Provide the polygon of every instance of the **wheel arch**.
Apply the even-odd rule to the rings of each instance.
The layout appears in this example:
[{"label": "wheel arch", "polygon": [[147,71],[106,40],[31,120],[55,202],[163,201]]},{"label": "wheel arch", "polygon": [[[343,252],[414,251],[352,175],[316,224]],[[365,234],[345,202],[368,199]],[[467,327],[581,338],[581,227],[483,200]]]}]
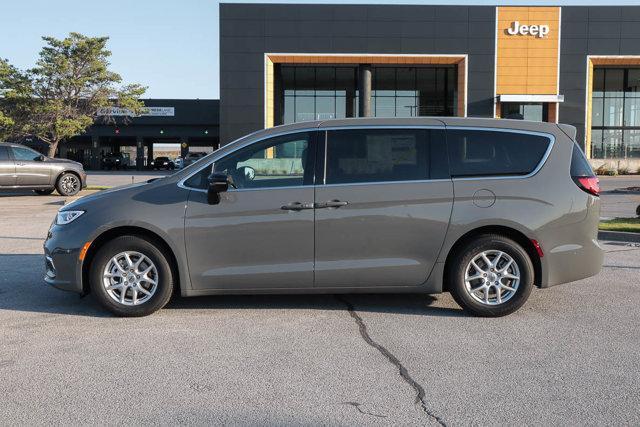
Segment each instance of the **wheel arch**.
[{"label": "wheel arch", "polygon": [[443,287],[443,291],[447,291],[450,281],[448,276],[453,259],[456,253],[465,245],[479,236],[487,234],[497,234],[509,238],[513,240],[525,249],[530,258],[534,268],[534,285],[540,288],[542,281],[542,262],[534,245],[530,239],[525,234],[518,230],[507,226],[493,225],[485,225],[469,231],[460,237],[456,241],[449,250],[445,261]]},{"label": "wheel arch", "polygon": [[91,264],[97,252],[108,242],[118,237],[127,235],[139,237],[150,241],[158,246],[162,252],[168,255],[168,259],[174,278],[174,292],[181,290],[181,279],[180,270],[176,256],[170,245],[158,234],[146,228],[138,226],[119,226],[107,230],[98,235],[91,243],[82,263],[82,285],[83,295],[90,293],[89,279]]}]

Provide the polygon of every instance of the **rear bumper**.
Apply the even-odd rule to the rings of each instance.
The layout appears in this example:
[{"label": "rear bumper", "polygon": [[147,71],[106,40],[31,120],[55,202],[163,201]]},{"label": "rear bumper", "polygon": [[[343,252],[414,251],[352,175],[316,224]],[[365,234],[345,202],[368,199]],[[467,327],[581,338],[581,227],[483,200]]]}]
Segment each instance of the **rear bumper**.
[{"label": "rear bumper", "polygon": [[558,246],[545,253],[546,262],[547,280],[542,282],[542,287],[549,287],[579,280],[597,275],[601,271],[604,258],[604,252],[596,239],[590,239],[582,244],[567,244]]}]

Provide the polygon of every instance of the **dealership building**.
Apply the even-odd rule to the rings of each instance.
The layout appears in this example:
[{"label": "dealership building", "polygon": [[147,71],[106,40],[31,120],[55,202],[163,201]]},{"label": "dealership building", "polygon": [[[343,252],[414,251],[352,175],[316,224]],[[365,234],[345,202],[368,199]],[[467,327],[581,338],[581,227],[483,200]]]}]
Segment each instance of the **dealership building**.
[{"label": "dealership building", "polygon": [[[85,133],[60,143],[58,150],[58,156],[81,162],[86,169],[101,169],[102,159],[113,153],[122,153],[126,168],[141,170],[147,168],[156,155],[164,155],[167,147],[171,147],[175,154],[184,157],[190,152],[207,153],[219,147],[219,100],[183,99],[144,99],[145,109],[139,116],[131,118],[129,112],[118,108],[103,111],[105,116],[99,117]],[[45,154],[48,146],[43,142],[28,138],[23,142]]]},{"label": "dealership building", "polygon": [[635,167],[640,159],[640,6],[503,7],[490,6],[251,4],[222,3],[220,7],[220,144],[259,129],[300,121],[366,116],[387,117],[444,116],[514,118],[572,124],[578,131],[578,141],[594,163],[621,159]]}]

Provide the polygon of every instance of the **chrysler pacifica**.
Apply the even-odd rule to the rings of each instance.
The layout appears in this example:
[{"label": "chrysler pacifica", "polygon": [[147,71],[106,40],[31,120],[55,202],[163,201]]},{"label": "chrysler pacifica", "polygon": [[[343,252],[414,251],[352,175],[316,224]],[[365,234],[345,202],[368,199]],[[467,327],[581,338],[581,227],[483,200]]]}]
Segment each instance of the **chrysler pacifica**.
[{"label": "chrysler pacifica", "polygon": [[450,118],[347,119],[292,124],[259,131],[227,145],[171,176],[87,196],[61,208],[45,240],[46,282],[61,289],[94,294],[100,303],[119,316],[144,316],[164,307],[175,290],[184,296],[221,294],[401,292],[422,293],[449,292],[466,311],[479,316],[503,316],[524,305],[533,287],[546,288],[598,274],[604,256],[596,238],[600,204],[598,181],[575,140],[575,128],[566,125],[505,120]]}]

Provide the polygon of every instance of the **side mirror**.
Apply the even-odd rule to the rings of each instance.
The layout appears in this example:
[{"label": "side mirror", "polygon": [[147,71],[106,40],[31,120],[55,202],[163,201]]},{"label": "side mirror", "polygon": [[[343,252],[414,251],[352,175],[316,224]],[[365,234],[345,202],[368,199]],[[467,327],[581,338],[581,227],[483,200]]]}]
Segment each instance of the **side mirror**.
[{"label": "side mirror", "polygon": [[218,173],[212,173],[208,178],[208,189],[207,193],[208,197],[208,203],[212,205],[219,204],[220,202],[220,193],[227,191],[230,183],[229,178],[226,174]]},{"label": "side mirror", "polygon": [[33,160],[43,162],[45,161],[45,157],[44,155],[40,155]]}]

